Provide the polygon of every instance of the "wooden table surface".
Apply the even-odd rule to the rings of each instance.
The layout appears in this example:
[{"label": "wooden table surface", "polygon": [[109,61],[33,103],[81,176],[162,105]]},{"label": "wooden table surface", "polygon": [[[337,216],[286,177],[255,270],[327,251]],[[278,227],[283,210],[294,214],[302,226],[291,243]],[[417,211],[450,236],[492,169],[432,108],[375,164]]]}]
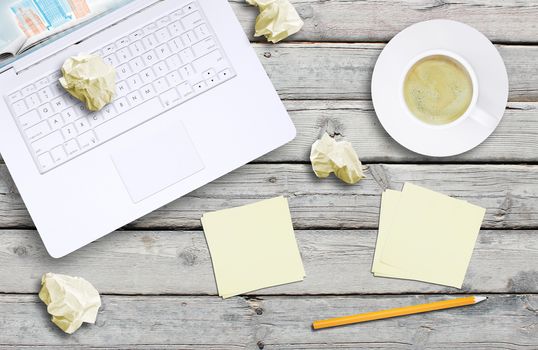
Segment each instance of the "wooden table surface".
[{"label": "wooden table surface", "polygon": [[[52,260],[45,250],[4,163],[0,163],[0,348],[252,349],[538,349],[538,1],[510,0],[372,0],[293,0],[305,22],[304,30],[286,42],[274,46],[252,38],[254,47],[298,128],[298,136],[293,142],[94,243],[62,259]],[[387,41],[408,25],[431,18],[457,19],[478,28],[494,42],[506,62],[510,80],[510,99],[503,122],[487,141],[467,154],[445,159],[434,159],[413,154],[395,143],[378,123],[370,99],[370,77],[377,57]],[[371,277],[370,268],[376,236],[381,192],[387,188],[399,189],[406,180],[487,207],[487,213],[462,290],[415,282]],[[304,282],[264,290],[224,301],[217,297],[211,263],[199,219],[204,212],[240,205],[279,195],[288,197],[307,276]],[[63,334],[50,321],[37,295],[41,275],[49,271],[84,276],[102,293],[103,304],[96,325],[85,325],[71,337]],[[308,159],[311,144],[325,132],[351,140],[367,168],[365,181],[349,187],[332,178],[322,181],[313,176]],[[461,294],[487,295],[489,300],[476,306],[314,332],[309,327],[313,319],[443,299]],[[251,34],[257,10],[240,0],[230,1],[246,31]]]}]

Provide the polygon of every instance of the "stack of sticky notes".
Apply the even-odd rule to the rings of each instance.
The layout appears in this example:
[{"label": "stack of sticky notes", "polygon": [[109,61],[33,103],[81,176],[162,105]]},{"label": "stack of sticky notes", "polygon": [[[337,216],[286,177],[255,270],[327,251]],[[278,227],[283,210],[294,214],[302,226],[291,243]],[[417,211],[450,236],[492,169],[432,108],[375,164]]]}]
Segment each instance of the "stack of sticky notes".
[{"label": "stack of sticky notes", "polygon": [[294,233],[287,199],[282,196],[248,205],[204,214],[201,220],[209,248],[214,270],[219,295],[224,298],[264,288],[303,280],[305,276],[304,269]]},{"label": "stack of sticky notes", "polygon": [[410,279],[461,288],[474,247],[485,213],[485,209],[469,203],[406,182],[402,191],[387,190],[383,193],[382,198],[378,236],[372,269],[374,276]]}]

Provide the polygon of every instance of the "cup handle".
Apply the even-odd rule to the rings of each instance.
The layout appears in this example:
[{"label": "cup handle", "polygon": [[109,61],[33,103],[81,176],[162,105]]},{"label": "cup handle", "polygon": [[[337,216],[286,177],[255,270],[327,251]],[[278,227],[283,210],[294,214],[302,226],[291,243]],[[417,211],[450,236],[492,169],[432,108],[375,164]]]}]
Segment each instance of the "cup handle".
[{"label": "cup handle", "polygon": [[488,128],[494,128],[498,125],[499,121],[499,119],[495,117],[483,109],[479,107],[475,107],[470,116],[474,121]]}]

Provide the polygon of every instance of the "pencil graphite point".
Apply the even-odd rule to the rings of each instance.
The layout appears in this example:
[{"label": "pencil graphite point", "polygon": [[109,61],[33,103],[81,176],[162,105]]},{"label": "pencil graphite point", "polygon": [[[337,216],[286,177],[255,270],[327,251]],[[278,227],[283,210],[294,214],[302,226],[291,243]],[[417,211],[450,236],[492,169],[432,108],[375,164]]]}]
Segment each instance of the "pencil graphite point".
[{"label": "pencil graphite point", "polygon": [[479,296],[474,296],[475,302],[475,304],[483,301],[488,299],[487,297]]}]

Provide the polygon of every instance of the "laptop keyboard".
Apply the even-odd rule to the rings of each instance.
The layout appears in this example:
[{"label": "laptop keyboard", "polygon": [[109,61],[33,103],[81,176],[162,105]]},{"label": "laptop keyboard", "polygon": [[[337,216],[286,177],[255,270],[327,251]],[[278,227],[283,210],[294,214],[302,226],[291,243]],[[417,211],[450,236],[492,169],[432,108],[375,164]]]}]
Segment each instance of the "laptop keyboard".
[{"label": "laptop keyboard", "polygon": [[40,172],[45,173],[106,142],[170,109],[183,103],[234,77],[235,73],[197,2],[193,1],[170,14],[152,21],[94,51],[102,56],[106,62],[114,66],[117,71],[116,95],[113,102],[98,112],[89,112],[82,103],[68,94],[58,82],[61,73],[57,71],[47,74],[33,82],[14,91],[6,96],[7,102]]}]

